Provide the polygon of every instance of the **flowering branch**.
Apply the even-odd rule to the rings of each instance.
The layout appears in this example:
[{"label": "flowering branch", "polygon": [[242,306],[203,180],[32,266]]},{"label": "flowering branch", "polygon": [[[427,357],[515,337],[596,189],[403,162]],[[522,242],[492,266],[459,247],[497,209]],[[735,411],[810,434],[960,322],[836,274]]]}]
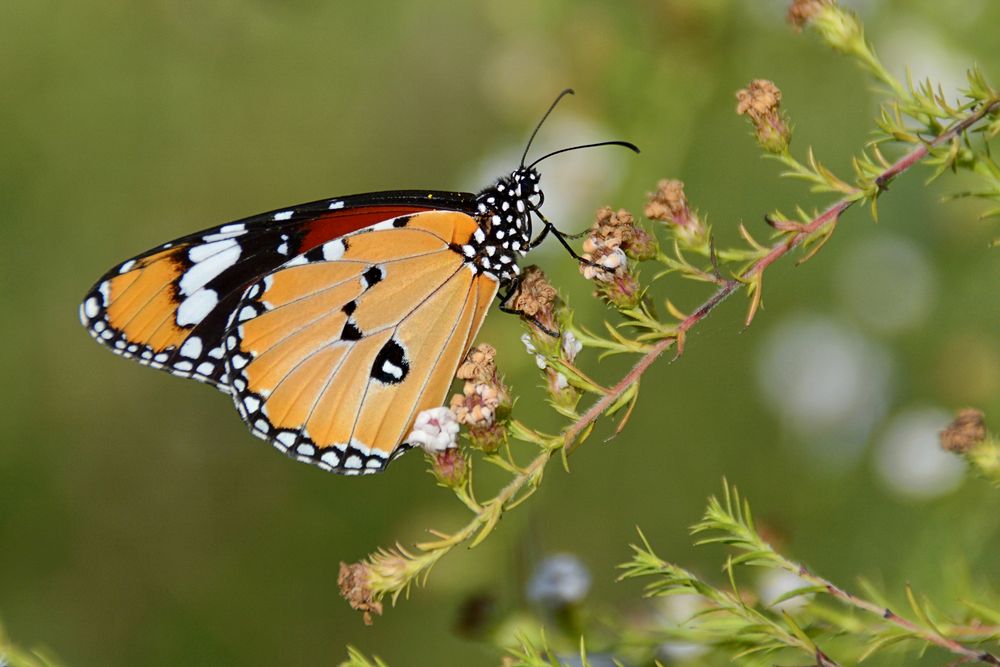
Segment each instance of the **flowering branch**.
[{"label": "flowering branch", "polygon": [[[879,119],[880,136],[854,162],[854,179],[833,175],[809,150],[803,163],[790,153],[791,125],[781,106],[781,91],[770,81],[756,80],[738,94],[737,112],[747,117],[764,155],[781,163],[784,175],[809,182],[812,191],[837,193],[841,197],[817,214],[799,212],[797,221],[775,211],[764,218],[775,235],[771,243],[759,243],[743,225],[739,229],[747,247],[716,249],[709,225],[687,202],[681,181],[662,181],[644,209],[647,218],[659,224],[660,238],[637,224],[628,210],[601,209],[583,245],[582,275],[593,282],[596,296],[623,316],[617,327],[606,323],[607,335],[599,335],[577,325],[539,269],[528,266],[510,307],[525,314],[528,330],[522,339],[544,375],[550,406],[569,421],[561,431],[547,434],[511,417],[512,396],[496,366],[492,347],[480,345],[457,374],[466,386],[451,402],[451,409],[440,408],[421,418],[422,437],[437,483],[452,490],[473,515],[463,527],[450,534],[431,531],[437,539],[418,544],[410,551],[400,547],[376,552],[360,563],[341,566],[341,594],[370,621],[387,595],[394,602],[416,581],[423,581],[436,561],[462,543],[474,548],[491,533],[503,514],[528,498],[540,485],[548,462],[558,453],[564,462],[587,439],[599,418],[622,414],[615,433],[620,432],[636,404],[640,380],[659,357],[672,346],[682,355],[687,334],[741,287],[748,289],[749,303],[745,323],[749,326],[761,306],[765,269],[794,250],[809,248],[799,263],[809,260],[831,237],[843,213],[856,204],[868,202],[877,217],[877,202],[893,180],[922,162],[935,167],[935,176],[948,169],[965,168],[984,178],[988,188],[974,196],[1000,200],[1000,169],[985,150],[973,148],[968,132],[982,126],[988,138],[1000,133],[1000,96],[977,71],[970,71],[966,102],[953,106],[929,84],[903,86],[888,74],[865,39],[858,19],[829,0],[800,0],[793,5],[795,25],[813,27],[830,46],[849,55],[890,88],[891,95]],[[651,282],[673,274],[712,285],[715,291],[699,306],[687,314],[667,300],[668,319],[659,317],[637,270],[641,264],[653,262],[661,268]],[[600,385],[578,366],[575,359],[584,347],[600,350],[602,354],[639,354],[633,368],[610,388]],[[473,483],[471,451],[511,475],[489,500],[480,501]],[[886,160],[878,146],[890,140],[911,147],[895,161]],[[535,447],[528,464],[519,464],[511,440]],[[467,447],[456,447],[458,424],[464,425]],[[585,411],[577,408],[585,393],[595,398]],[[817,661],[824,665],[822,652],[812,646]]]}]

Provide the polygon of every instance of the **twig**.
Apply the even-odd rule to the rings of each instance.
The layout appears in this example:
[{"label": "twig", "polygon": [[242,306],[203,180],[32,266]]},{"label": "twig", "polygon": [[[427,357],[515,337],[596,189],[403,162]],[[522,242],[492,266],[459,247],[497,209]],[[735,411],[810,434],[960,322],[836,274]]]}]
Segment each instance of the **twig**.
[{"label": "twig", "polygon": [[795,574],[804,580],[822,587],[833,597],[851,606],[878,616],[927,642],[945,649],[967,661],[976,661],[994,665],[1000,665],[1000,658],[987,651],[980,651],[965,646],[936,632],[928,630],[897,614],[890,609],[851,594],[830,581],[811,572],[804,566],[785,561],[788,566],[797,567]]},{"label": "twig", "polygon": [[[658,357],[676,341],[682,341],[687,331],[704,319],[720,304],[747,281],[758,276],[775,261],[800,245],[810,236],[827,225],[836,222],[843,213],[861,199],[854,194],[843,198],[832,205],[817,217],[802,226],[786,240],[774,245],[769,253],[755,263],[737,279],[728,280],[706,301],[678,326],[676,338],[664,339],[658,343],[636,363],[630,372],[563,433],[564,442],[571,453],[579,444],[574,442],[581,432],[592,423],[632,385],[636,382]],[[954,124],[934,140],[911,151],[881,173],[876,180],[881,190],[892,179],[916,165],[929,154],[931,148],[951,140],[1000,107],[1000,99],[996,99],[981,107],[965,119]]]}]

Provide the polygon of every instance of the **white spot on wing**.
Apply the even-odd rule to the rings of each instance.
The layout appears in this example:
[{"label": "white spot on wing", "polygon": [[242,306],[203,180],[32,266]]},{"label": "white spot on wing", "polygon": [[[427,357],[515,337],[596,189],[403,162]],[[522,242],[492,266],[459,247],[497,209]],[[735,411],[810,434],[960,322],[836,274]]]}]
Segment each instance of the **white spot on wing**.
[{"label": "white spot on wing", "polygon": [[182,294],[191,295],[210,281],[235,264],[240,257],[241,248],[235,240],[229,239],[196,246],[189,250],[188,255],[190,260],[196,263],[183,276],[180,281],[180,289]]},{"label": "white spot on wing", "polygon": [[335,261],[341,259],[345,250],[345,244],[340,240],[333,241],[329,241],[323,245],[323,257],[328,261]]},{"label": "white spot on wing", "polygon": [[340,200],[336,201],[330,202],[328,209],[333,210],[340,209],[344,207],[344,202]]},{"label": "white spot on wing", "polygon": [[218,295],[214,290],[200,289],[185,299],[178,308],[176,318],[177,324],[181,326],[187,326],[200,323],[212,310],[218,304]]},{"label": "white spot on wing", "polygon": [[288,210],[280,212],[274,214],[273,219],[276,221],[283,221],[287,220],[291,218],[294,212],[293,210]]},{"label": "white spot on wing", "polygon": [[129,260],[123,263],[119,269],[119,273],[122,274],[126,273],[131,270],[134,265],[136,264],[136,260]]},{"label": "white spot on wing", "polygon": [[83,311],[87,318],[95,318],[99,311],[99,305],[97,301],[96,297],[90,297],[85,301]]},{"label": "white spot on wing", "polygon": [[179,353],[183,356],[193,359],[198,359],[201,355],[203,346],[200,338],[196,336],[192,336],[186,340],[184,344],[180,347]]}]

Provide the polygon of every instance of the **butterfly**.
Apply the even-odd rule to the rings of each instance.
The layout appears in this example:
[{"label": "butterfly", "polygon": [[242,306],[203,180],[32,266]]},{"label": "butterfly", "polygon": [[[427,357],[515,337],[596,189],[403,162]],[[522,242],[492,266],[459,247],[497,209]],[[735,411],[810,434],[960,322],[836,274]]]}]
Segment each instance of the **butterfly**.
[{"label": "butterfly", "polygon": [[[562,234],[541,213],[540,161],[561,152],[600,145],[620,145],[639,151],[629,142],[603,142],[554,151],[525,166],[525,158],[536,133],[567,90],[558,96],[533,132],[518,167],[478,193],[403,190],[337,197],[274,210],[197,232],[157,246],[111,268],[93,286],[80,305],[80,319],[94,339],[117,354],[147,366],[206,383],[229,395],[250,431],[292,457],[347,476],[378,472],[410,446],[406,440],[419,413],[442,404],[458,367],[472,345],[492,302],[503,289],[502,304],[516,288],[520,273],[517,261],[551,232],[575,255]],[[542,231],[532,239],[533,216],[542,221]]]}]

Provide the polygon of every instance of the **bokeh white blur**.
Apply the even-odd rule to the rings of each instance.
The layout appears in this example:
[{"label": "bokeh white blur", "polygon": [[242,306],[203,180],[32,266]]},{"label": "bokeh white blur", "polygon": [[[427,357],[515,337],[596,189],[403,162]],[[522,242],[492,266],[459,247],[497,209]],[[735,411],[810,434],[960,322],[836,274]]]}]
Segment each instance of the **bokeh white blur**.
[{"label": "bokeh white blur", "polygon": [[589,571],[580,559],[574,555],[566,553],[559,553],[548,556],[538,563],[527,585],[526,596],[529,600],[546,608],[556,609],[581,602],[589,591],[591,583]]},{"label": "bokeh white blur", "polygon": [[798,595],[782,600],[782,596],[811,585],[806,581],[789,571],[769,569],[763,572],[758,579],[756,588],[762,602],[766,605],[776,610],[791,613],[804,607],[811,601],[813,594]]},{"label": "bokeh white blur", "polygon": [[915,329],[927,321],[935,300],[937,283],[934,271],[929,259],[920,246],[907,238],[881,234],[854,244],[839,258],[834,284],[843,307],[854,320],[867,331],[884,335],[897,334]]},{"label": "bokeh white blur", "polygon": [[951,422],[952,416],[947,410],[936,407],[915,407],[899,412],[890,419],[879,438],[876,447],[874,462],[879,478],[892,494],[903,500],[929,500],[951,492],[963,484],[965,464],[960,458],[943,450],[939,443],[939,433]]},{"label": "bokeh white blur", "polygon": [[[657,598],[657,616],[659,621],[666,627],[683,627],[694,616],[705,609],[705,602],[701,597],[691,594],[680,594]],[[694,660],[708,651],[708,645],[678,640],[673,640],[660,644],[657,656],[669,664]]]},{"label": "bokeh white blur", "polygon": [[843,470],[858,462],[872,430],[886,412],[890,393],[893,363],[887,350],[841,322],[824,315],[802,313],[790,316],[770,329],[757,355],[757,376],[762,402],[777,417],[795,445],[800,445],[807,461],[828,473]]}]

